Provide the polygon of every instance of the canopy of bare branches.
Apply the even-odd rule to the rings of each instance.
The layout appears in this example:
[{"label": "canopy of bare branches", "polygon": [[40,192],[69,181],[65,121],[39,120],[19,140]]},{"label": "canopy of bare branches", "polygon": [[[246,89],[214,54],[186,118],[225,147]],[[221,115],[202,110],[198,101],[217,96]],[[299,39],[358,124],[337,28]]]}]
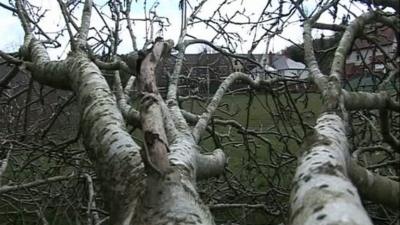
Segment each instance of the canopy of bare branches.
[{"label": "canopy of bare branches", "polygon": [[[0,51],[0,224],[97,225],[277,224],[297,225],[336,224],[366,225],[371,224],[400,224],[400,104],[399,53],[400,25],[398,0],[311,1],[293,0],[288,1],[192,0],[167,1],[176,8],[176,15],[166,14],[159,1],[105,0],[55,0],[58,9],[50,9],[34,0],[11,0],[0,4],[0,11],[5,18],[18,20],[24,33],[23,43],[14,51]],[[57,31],[49,29],[43,21],[49,17],[49,10],[55,10],[61,19]],[[272,52],[283,39],[292,46],[288,48],[300,58],[296,62],[288,52]],[[202,52],[194,54],[188,52],[192,46],[201,46]],[[178,30],[173,38],[164,36],[168,29]],[[180,18],[179,23],[171,23],[173,15]],[[54,51],[60,57],[54,61]]]}]

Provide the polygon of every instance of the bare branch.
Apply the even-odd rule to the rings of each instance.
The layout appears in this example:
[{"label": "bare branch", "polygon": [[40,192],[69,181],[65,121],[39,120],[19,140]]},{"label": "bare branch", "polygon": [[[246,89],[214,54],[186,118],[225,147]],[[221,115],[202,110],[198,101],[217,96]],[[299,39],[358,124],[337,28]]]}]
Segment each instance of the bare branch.
[{"label": "bare branch", "polygon": [[398,209],[400,205],[400,198],[399,200],[400,192],[400,183],[392,180],[386,177],[375,174],[372,173],[365,168],[360,166],[355,161],[351,161],[351,166],[349,170],[349,175],[351,179],[354,183],[360,192],[362,196],[364,196],[368,199],[373,201],[390,207],[394,209]]},{"label": "bare branch", "polygon": [[85,0],[84,7],[82,12],[81,25],[79,30],[79,34],[77,42],[78,42],[79,47],[83,48],[87,45],[86,44],[88,38],[88,34],[90,26],[91,15],[92,9],[92,0]]},{"label": "bare branch", "polygon": [[168,54],[173,45],[173,42],[157,42],[153,48],[151,53],[146,56],[141,65],[140,75],[138,79],[139,85],[139,89],[144,95],[141,101],[141,106],[140,113],[142,128],[144,135],[145,146],[143,157],[148,167],[148,171],[157,172],[158,176],[165,174],[169,166],[168,155],[168,141],[165,132],[163,120],[163,116],[160,103],[161,99],[157,97],[158,93],[158,89],[156,85],[155,69],[160,59]]},{"label": "bare branch", "polygon": [[35,181],[23,184],[13,185],[12,186],[6,185],[0,187],[0,194],[8,193],[9,192],[18,190],[22,189],[26,189],[49,183],[62,181],[66,180],[80,178],[76,176],[67,175],[69,176],[59,176],[51,177],[46,179],[42,179],[36,180]]},{"label": "bare branch", "polygon": [[211,154],[207,155],[203,154],[199,154],[197,157],[197,170],[196,175],[197,175],[196,179],[206,179],[212,177],[221,175],[224,171],[226,163],[227,163],[225,154],[221,149],[217,149]]},{"label": "bare branch", "polygon": [[398,12],[400,11],[400,3],[398,1],[394,0],[357,0],[357,1],[368,4],[368,5],[381,6],[386,7],[390,7],[394,9]]},{"label": "bare branch", "polygon": [[354,40],[360,31],[364,28],[365,24],[377,17],[375,12],[369,12],[365,13],[354,20],[346,29],[337,48],[332,64],[331,71],[331,76],[334,76],[338,80],[340,80],[342,76],[346,57],[352,46]]},{"label": "bare branch", "polygon": [[364,109],[368,110],[377,109],[387,109],[395,111],[400,112],[400,103],[396,102],[392,99],[390,97],[386,92],[375,93],[363,92],[349,92],[342,90],[345,100],[345,106],[347,110],[357,110]]},{"label": "bare branch", "polygon": [[251,79],[249,75],[240,72],[236,72],[231,74],[223,81],[219,87],[210,103],[207,107],[206,111],[201,115],[199,120],[193,129],[192,133],[194,138],[196,142],[200,141],[201,134],[206,128],[211,117],[218,106],[220,101],[231,84],[235,81],[240,79],[251,85],[254,88],[264,85],[267,87],[275,82],[279,81],[282,79],[260,80],[256,82]]}]

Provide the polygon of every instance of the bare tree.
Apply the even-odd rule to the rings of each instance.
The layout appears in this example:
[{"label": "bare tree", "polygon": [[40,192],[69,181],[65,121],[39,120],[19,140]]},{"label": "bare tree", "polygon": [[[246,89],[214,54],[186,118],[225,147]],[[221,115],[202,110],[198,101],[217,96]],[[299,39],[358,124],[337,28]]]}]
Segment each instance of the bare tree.
[{"label": "bare tree", "polygon": [[[57,1],[65,24],[55,36],[39,25],[46,11],[25,0],[17,0],[0,6],[18,16],[25,34],[24,41],[17,53],[0,53],[7,70],[0,80],[2,126],[5,130],[0,132],[0,215],[6,224],[75,224],[251,224],[394,224],[399,222],[399,170],[400,128],[398,119],[400,114],[398,52],[387,52],[377,36],[366,31],[372,27],[384,27],[397,33],[393,46],[397,48],[399,28],[398,5],[393,1],[361,1],[357,2],[321,1],[312,8],[305,8],[301,1],[267,1],[259,17],[247,16],[246,5],[229,15],[224,12],[234,1],[179,1],[181,28],[177,43],[161,37],[170,20],[157,13],[158,3],[143,2],[144,19],[131,15],[132,1],[109,1],[102,7],[92,0],[78,1]],[[302,24],[305,60],[309,75],[308,81],[296,76],[286,76],[268,69],[271,38],[285,38],[281,34],[290,23]],[[204,45],[218,53],[218,59],[207,63],[207,67],[221,79],[214,94],[208,99],[191,92],[187,96],[181,81],[186,79],[189,55],[184,52],[193,44]],[[374,74],[378,79],[369,93],[356,87],[346,88],[346,59],[361,39],[365,39],[381,56],[378,60],[384,69],[378,70],[364,59],[365,74]],[[340,42],[333,48],[318,51],[335,51],[329,75],[322,73],[315,55],[312,29],[326,29],[341,33]],[[59,48],[63,33],[68,33],[70,49],[65,59],[51,60],[47,48]],[[247,26],[253,38],[246,54],[235,54],[243,41],[242,32],[232,32],[230,27]],[[133,52],[120,55],[121,31],[128,30]],[[215,32],[208,40],[198,38],[189,30],[196,26],[206,26]],[[218,70],[218,60],[223,57],[227,59],[228,67]],[[368,12],[356,14],[349,7],[368,7]],[[245,105],[234,104],[237,96],[246,96]],[[253,53],[264,44],[265,53],[258,57]],[[336,16],[353,19],[347,23],[336,22]],[[328,25],[321,17],[329,14],[334,22]],[[227,105],[222,98],[233,94],[234,100]],[[141,50],[137,43],[139,36],[146,37]],[[145,31],[136,30],[134,24],[144,23]],[[90,24],[95,14],[103,24]],[[169,81],[160,87],[159,80],[162,76]],[[252,121],[252,114],[260,114],[259,121]],[[202,16],[202,11],[210,11],[212,15]],[[236,62],[241,69],[232,70]],[[198,104],[202,110],[195,109]]]}]

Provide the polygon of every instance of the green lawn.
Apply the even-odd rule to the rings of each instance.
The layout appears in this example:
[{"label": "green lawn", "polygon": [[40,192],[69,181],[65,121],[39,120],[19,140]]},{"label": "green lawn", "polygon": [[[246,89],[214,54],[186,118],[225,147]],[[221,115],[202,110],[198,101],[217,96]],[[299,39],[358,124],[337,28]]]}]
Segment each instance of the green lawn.
[{"label": "green lawn", "polygon": [[[220,105],[220,110],[216,112],[215,117],[222,119],[234,119],[249,130],[259,133],[259,137],[241,132],[234,128],[215,125],[214,129],[220,134],[230,134],[229,137],[217,138],[206,131],[200,144],[205,152],[211,151],[218,147],[222,148],[229,158],[228,168],[232,173],[229,179],[241,182],[248,192],[265,192],[273,188],[279,187],[288,193],[296,164],[296,154],[304,137],[304,132],[297,114],[293,112],[293,103],[301,115],[303,122],[312,126],[315,122],[315,116],[320,113],[321,100],[319,94],[309,94],[303,96],[296,93],[291,93],[292,102],[286,94],[276,95],[258,93],[250,98],[250,94],[230,95],[224,96]],[[245,219],[248,224],[265,224],[267,220],[274,224],[276,217],[270,217],[258,209]],[[216,221],[235,218],[241,214],[242,209],[231,209],[215,211]],[[183,109],[199,114],[203,112],[208,102],[190,101],[183,103]],[[215,187],[207,182],[201,187],[206,189],[205,193],[212,192],[219,188],[223,189],[223,185]],[[231,197],[232,202],[258,202],[260,199],[238,199]],[[275,201],[288,202],[288,196],[274,196]],[[213,194],[206,194],[202,197],[207,200],[213,199]],[[229,196],[222,201],[229,201]],[[286,137],[293,136],[298,140]],[[283,217],[277,220],[282,221]]]},{"label": "green lawn", "polygon": [[[244,127],[257,132],[263,133],[262,136],[271,141],[272,145],[279,145],[283,141],[277,140],[277,132],[289,134],[293,133],[293,131],[297,131],[299,136],[303,136],[299,118],[297,114],[291,111],[293,108],[292,104],[284,95],[272,97],[270,94],[256,94],[251,99],[249,95],[241,94],[239,95],[230,95],[224,96],[220,104],[220,109],[215,113],[215,118],[222,119],[236,120]],[[303,122],[313,125],[315,121],[315,116],[320,113],[321,100],[318,94],[308,94],[307,101],[303,95],[295,104],[302,117]],[[204,110],[208,102],[201,102],[193,100],[183,104],[183,108],[189,111],[200,115]],[[226,140],[223,146],[235,149],[240,149],[239,143],[243,143],[242,135],[235,131],[232,127],[231,132],[231,137],[233,140],[238,139],[236,143],[231,144]],[[205,134],[201,143],[204,148],[209,151],[217,147],[209,134]],[[229,131],[229,127],[215,125],[215,131],[225,134]],[[295,93],[291,95],[293,99],[297,98],[301,95]],[[266,143],[262,144],[257,142],[257,144],[266,145]]]}]

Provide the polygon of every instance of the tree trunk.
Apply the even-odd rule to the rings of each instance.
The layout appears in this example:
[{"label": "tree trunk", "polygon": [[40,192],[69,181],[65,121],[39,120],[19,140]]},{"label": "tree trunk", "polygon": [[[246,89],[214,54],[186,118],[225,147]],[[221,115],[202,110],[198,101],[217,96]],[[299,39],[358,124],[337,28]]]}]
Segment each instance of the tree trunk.
[{"label": "tree trunk", "polygon": [[344,122],[339,116],[334,113],[325,113],[320,116],[314,129],[314,134],[310,135],[303,146],[303,152],[299,160],[298,168],[295,175],[291,198],[291,211],[290,224],[294,225],[335,224],[367,225],[372,223],[362,205],[357,190],[348,178],[347,169],[350,162],[350,157],[348,143],[345,133],[345,126]]}]

